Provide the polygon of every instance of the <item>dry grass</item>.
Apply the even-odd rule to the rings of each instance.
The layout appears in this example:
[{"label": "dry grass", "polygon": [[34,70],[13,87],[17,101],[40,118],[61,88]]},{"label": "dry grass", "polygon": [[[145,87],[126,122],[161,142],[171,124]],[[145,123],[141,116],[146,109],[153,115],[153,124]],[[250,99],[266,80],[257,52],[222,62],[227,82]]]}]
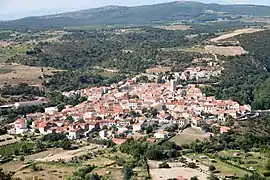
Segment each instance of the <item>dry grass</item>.
[{"label": "dry grass", "polygon": [[263,29],[253,28],[247,28],[243,29],[239,29],[232,32],[227,33],[215,38],[214,38],[209,41],[214,42],[216,42],[228,39],[233,37],[236,36],[243,34],[255,33],[256,32],[263,31]]},{"label": "dry grass", "polygon": [[[41,85],[44,80],[45,79],[43,79],[38,78],[43,76],[43,74],[41,71],[41,67],[34,67],[19,65],[0,65],[0,69],[7,69],[11,72],[7,72],[3,74],[0,73],[0,86],[2,86],[8,84],[12,85],[20,83],[26,83],[30,85],[38,86],[42,86]],[[46,75],[53,76],[57,71],[61,71],[53,68],[44,68],[44,75]]]},{"label": "dry grass", "polygon": [[207,177],[208,175],[201,172],[197,169],[194,169],[182,167],[182,163],[167,163],[169,164],[171,168],[167,169],[162,169],[158,168],[158,165],[162,163],[161,161],[148,161],[148,162],[150,169],[150,173],[153,180],[166,180],[170,178],[176,178],[180,176],[181,176],[184,178],[190,179],[192,177],[196,176],[200,179],[207,179]]},{"label": "dry grass", "polygon": [[90,160],[84,163],[87,165],[94,165],[100,167],[104,167],[109,166],[116,163],[114,162],[116,161],[103,157],[97,157],[97,158]]},{"label": "dry grass", "polygon": [[31,179],[35,177],[41,178],[45,180],[63,180],[67,178],[74,170],[75,172],[75,167],[62,164],[45,164],[41,163],[37,165],[42,168],[42,171],[33,172],[30,168],[26,168],[19,171],[15,173],[14,178]]},{"label": "dry grass", "polygon": [[198,140],[196,139],[201,140],[205,140],[203,139],[210,137],[207,134],[202,131],[201,131],[197,129],[191,128],[187,128],[189,129],[185,129],[182,133],[178,134],[171,139],[170,141],[174,142],[178,145],[187,144],[193,143],[191,142]]},{"label": "dry grass", "polygon": [[220,55],[229,56],[233,56],[245,54],[248,52],[246,51],[241,47],[239,46],[231,46],[223,47],[211,45],[206,45],[208,46],[205,46],[206,51],[209,51],[207,52]]},{"label": "dry grass", "polygon": [[166,26],[156,26],[156,28],[158,28],[168,30],[188,30],[192,27],[185,25],[170,25]]},{"label": "dry grass", "polygon": [[170,72],[171,71],[171,67],[154,67],[156,68],[152,68],[146,69],[146,73],[153,74],[157,73],[161,73]]},{"label": "dry grass", "polygon": [[71,160],[72,158],[73,157],[82,155],[87,153],[88,152],[92,151],[97,150],[97,146],[91,145],[93,146],[87,146],[74,150],[61,151],[53,154],[51,157],[50,154],[46,156],[40,157],[34,160],[41,162],[51,162],[61,160],[59,159],[66,161],[66,162]]}]

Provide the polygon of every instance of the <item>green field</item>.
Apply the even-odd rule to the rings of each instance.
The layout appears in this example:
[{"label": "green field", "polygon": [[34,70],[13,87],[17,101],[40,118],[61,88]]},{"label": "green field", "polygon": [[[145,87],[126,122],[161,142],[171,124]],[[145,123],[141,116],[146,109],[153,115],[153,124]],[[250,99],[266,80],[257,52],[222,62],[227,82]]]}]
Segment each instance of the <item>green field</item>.
[{"label": "green field", "polygon": [[[21,147],[23,143],[18,143],[14,144],[3,147],[0,148],[0,155],[4,156],[8,156],[13,154],[14,153],[14,149],[16,149],[20,150]],[[32,150],[35,145],[35,143],[31,142],[26,142],[26,143],[28,150]]]},{"label": "green field", "polygon": [[[242,153],[244,152],[229,150],[219,152],[219,155],[223,157],[228,157],[232,160],[229,160],[231,163],[236,164],[244,168],[249,168],[251,167],[256,170],[262,173],[265,171],[265,166],[266,164],[270,159],[266,156],[265,155],[258,152]],[[239,161],[243,162],[240,165]]]},{"label": "green field", "polygon": [[[213,159],[204,154],[188,154],[185,156],[189,156],[187,157],[197,160],[203,164],[207,166],[213,165],[213,167],[214,165],[219,172],[220,170],[220,174],[224,175],[225,174],[234,174],[238,177],[242,177],[246,174],[249,174],[249,172],[244,170],[228,164],[220,161],[216,159],[214,160],[217,162],[211,162],[210,159]],[[199,157],[201,156],[206,156],[209,158],[205,159],[201,159]]]}]

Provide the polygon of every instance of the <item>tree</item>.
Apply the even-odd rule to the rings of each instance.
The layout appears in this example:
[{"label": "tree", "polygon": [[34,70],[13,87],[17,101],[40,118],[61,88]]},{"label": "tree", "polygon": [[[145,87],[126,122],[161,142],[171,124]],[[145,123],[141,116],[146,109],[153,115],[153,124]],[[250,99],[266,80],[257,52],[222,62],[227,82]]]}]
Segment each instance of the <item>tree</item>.
[{"label": "tree", "polygon": [[95,174],[88,174],[85,176],[85,180],[101,180],[101,176],[97,175],[99,174],[93,173]]},{"label": "tree", "polygon": [[64,108],[65,110],[65,105],[66,104],[62,103],[57,106],[58,110],[58,112],[61,112]]},{"label": "tree", "polygon": [[209,177],[206,178],[209,180],[219,180],[219,178],[212,173],[211,173]]},{"label": "tree", "polygon": [[242,178],[239,179],[241,180],[265,180],[267,179],[263,177],[257,172],[256,172],[252,174],[247,174]]},{"label": "tree", "polygon": [[71,123],[75,122],[74,118],[71,116],[69,116],[65,119]]},{"label": "tree", "polygon": [[197,164],[193,162],[189,162],[187,166],[188,166],[188,167],[193,169],[197,167],[196,165]]},{"label": "tree", "polygon": [[164,163],[159,164],[159,168],[170,168],[169,164],[166,162],[162,162]]},{"label": "tree", "polygon": [[124,180],[130,180],[132,176],[133,172],[132,173],[132,168],[130,166],[126,165],[125,164],[123,169],[124,173]]},{"label": "tree", "polygon": [[20,159],[18,160],[23,161],[25,160],[24,156],[20,156]]},{"label": "tree", "polygon": [[270,170],[270,160],[267,160],[266,165],[265,163],[265,168],[266,170]]},{"label": "tree", "polygon": [[195,177],[191,177],[190,180],[199,180],[197,176],[193,176]]},{"label": "tree", "polygon": [[38,140],[35,145],[35,149],[38,150],[42,150],[44,148],[44,144],[39,140]]},{"label": "tree", "polygon": [[216,167],[212,165],[209,166],[209,171],[213,172],[214,171],[216,170]]},{"label": "tree", "polygon": [[20,149],[21,152],[25,154],[29,152],[27,145],[24,143],[23,143]]},{"label": "tree", "polygon": [[70,140],[68,139],[63,139],[65,140],[61,140],[59,146],[64,150],[69,150],[71,148],[71,144],[72,145]]},{"label": "tree", "polygon": [[19,150],[16,148],[13,149],[13,153],[15,156],[19,155]]}]

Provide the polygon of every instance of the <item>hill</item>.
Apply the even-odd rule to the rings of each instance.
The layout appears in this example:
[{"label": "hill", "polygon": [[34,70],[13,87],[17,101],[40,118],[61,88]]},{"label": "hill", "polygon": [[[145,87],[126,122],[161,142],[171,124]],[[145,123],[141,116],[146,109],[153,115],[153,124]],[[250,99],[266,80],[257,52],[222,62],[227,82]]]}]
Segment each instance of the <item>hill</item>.
[{"label": "hill", "polygon": [[124,6],[110,6],[65,13],[47,16],[29,17],[11,21],[0,22],[0,28],[20,28],[24,27],[41,28],[55,28],[71,26],[102,25],[137,25],[183,20],[200,22],[216,20],[221,18],[226,19],[236,19],[245,16],[270,16],[270,7],[265,6],[247,5],[230,5],[208,4],[188,1],[186,2],[174,2],[150,5],[128,7]]}]

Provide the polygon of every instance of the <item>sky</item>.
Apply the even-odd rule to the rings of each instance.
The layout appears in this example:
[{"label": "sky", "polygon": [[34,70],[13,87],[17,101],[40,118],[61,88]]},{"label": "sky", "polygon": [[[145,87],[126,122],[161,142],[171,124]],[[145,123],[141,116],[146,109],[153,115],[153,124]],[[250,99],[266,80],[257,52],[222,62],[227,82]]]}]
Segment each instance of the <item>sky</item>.
[{"label": "sky", "polygon": [[[0,20],[7,20],[19,18],[29,16],[33,16],[49,14],[54,14],[62,12],[72,11],[98,7],[109,5],[125,5],[130,6],[137,5],[152,4],[166,2],[175,1],[173,0],[0,0]],[[270,5],[270,0],[199,0],[197,1],[208,3],[234,4],[247,4]]]}]

